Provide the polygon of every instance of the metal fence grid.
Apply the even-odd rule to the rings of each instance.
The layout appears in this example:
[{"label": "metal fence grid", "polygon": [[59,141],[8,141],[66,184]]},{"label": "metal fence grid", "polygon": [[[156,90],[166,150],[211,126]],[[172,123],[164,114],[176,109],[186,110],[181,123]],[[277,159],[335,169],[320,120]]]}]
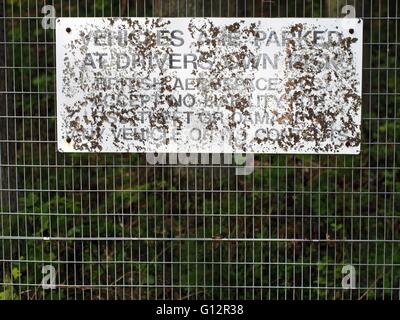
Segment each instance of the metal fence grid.
[{"label": "metal fence grid", "polygon": [[[0,133],[1,162],[0,167],[0,299],[331,299],[399,299],[400,277],[400,179],[399,128],[398,37],[399,1],[283,0],[264,1],[258,0],[211,1],[76,0],[64,1],[7,0],[1,3],[0,62]],[[361,154],[357,156],[329,155],[255,155],[254,172],[246,176],[237,176],[233,165],[150,165],[143,154],[60,154],[56,149],[55,30],[42,28],[42,8],[45,4],[54,6],[57,17],[148,16],[343,17],[343,5],[354,5],[356,16],[364,18],[362,141]],[[355,266],[356,288],[347,290],[342,287],[342,268],[346,265]],[[48,264],[56,269],[55,289],[42,289],[42,268]]]}]

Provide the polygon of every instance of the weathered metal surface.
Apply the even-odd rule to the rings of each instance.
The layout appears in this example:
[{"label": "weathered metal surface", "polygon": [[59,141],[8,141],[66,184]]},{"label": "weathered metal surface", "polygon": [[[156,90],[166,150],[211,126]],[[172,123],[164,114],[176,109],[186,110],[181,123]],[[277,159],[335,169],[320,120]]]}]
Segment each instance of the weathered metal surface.
[{"label": "weathered metal surface", "polygon": [[357,154],[360,150],[362,46],[362,19],[331,19],[203,18],[58,18],[57,23],[57,92],[58,150],[65,152],[118,152],[281,153],[334,153]]}]

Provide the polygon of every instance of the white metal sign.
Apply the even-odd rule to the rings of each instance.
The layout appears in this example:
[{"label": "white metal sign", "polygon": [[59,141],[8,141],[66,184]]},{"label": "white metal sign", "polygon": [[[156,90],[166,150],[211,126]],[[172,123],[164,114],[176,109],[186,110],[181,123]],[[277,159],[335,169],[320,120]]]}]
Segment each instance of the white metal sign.
[{"label": "white metal sign", "polygon": [[277,153],[357,154],[360,150],[362,47],[362,19],[256,18],[58,18],[56,24],[58,149],[63,152],[163,152],[186,153]]}]

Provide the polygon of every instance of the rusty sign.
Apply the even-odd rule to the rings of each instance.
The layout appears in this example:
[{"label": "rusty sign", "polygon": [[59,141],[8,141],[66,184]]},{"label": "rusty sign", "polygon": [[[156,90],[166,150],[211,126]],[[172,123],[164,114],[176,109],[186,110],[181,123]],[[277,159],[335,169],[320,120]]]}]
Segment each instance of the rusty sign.
[{"label": "rusty sign", "polygon": [[256,18],[58,18],[56,25],[57,75],[57,110],[58,150],[64,152],[159,152],[202,153],[275,153],[358,154],[360,150],[362,47],[362,19]]}]

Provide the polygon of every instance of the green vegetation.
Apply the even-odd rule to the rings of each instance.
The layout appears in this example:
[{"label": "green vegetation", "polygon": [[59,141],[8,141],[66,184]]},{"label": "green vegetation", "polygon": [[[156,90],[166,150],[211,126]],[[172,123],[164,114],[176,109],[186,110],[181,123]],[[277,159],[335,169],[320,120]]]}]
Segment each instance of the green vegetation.
[{"label": "green vegetation", "polygon": [[[364,54],[362,146],[360,156],[256,155],[254,174],[247,176],[235,176],[233,167],[190,166],[186,167],[150,166],[142,154],[61,154],[56,151],[55,41],[53,30],[41,28],[41,2],[6,0],[7,67],[6,105],[8,117],[1,117],[1,126],[9,128],[2,140],[2,173],[12,178],[1,187],[3,195],[0,210],[0,299],[138,299],[155,298],[316,299],[399,298],[400,268],[400,200],[400,147],[400,105],[398,73],[398,9],[395,2],[365,1],[364,9],[358,0],[357,16],[364,16]],[[204,0],[204,16],[302,16],[311,17],[342,16],[335,1],[285,1],[262,2],[253,1],[230,1]],[[54,1],[58,16],[130,16],[161,15],[168,11],[157,1]],[[58,288],[44,291],[40,286],[42,265],[56,266]],[[357,290],[343,290],[341,270],[346,264],[354,265],[357,275]],[[189,1],[188,15],[203,15],[203,7],[195,6]],[[173,8],[170,14],[184,16],[185,10],[170,3]]]}]

